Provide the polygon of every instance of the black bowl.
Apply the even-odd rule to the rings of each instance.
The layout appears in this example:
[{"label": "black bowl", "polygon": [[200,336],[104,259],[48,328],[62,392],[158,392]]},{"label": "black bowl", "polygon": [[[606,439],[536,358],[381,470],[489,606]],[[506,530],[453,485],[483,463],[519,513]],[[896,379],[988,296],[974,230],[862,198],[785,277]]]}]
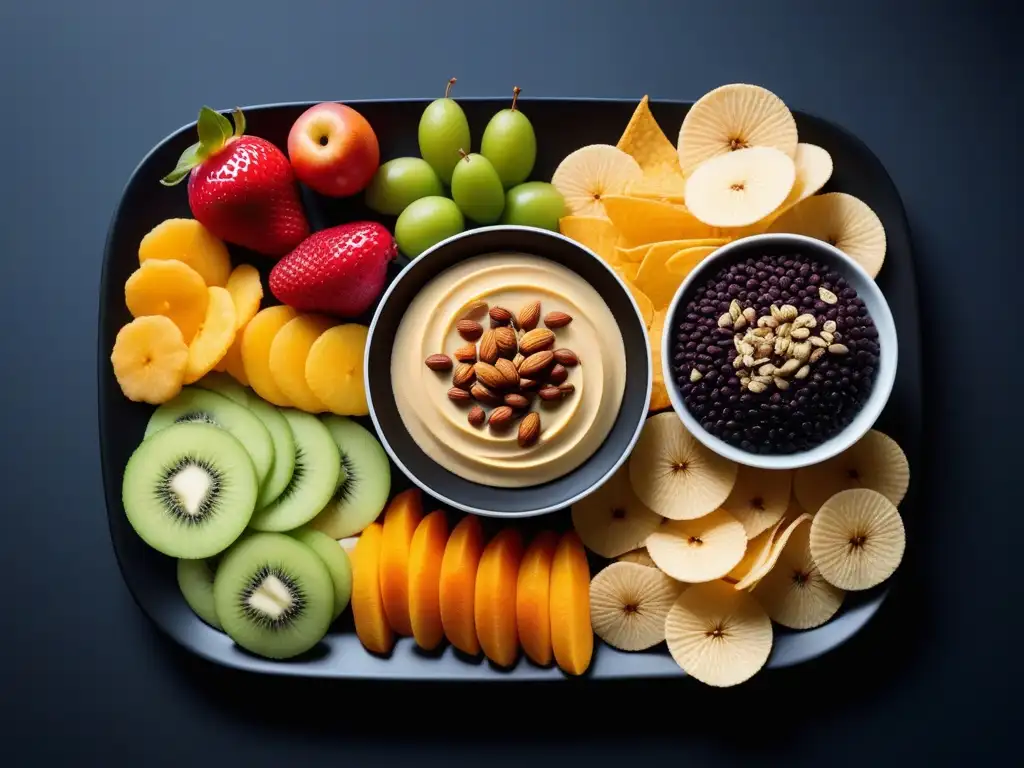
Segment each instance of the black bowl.
[{"label": "black bowl", "polygon": [[[530,517],[559,510],[583,498],[606,481],[628,457],[646,417],[651,390],[651,364],[644,321],[630,293],[612,269],[590,250],[559,234],[531,227],[495,226],[471,230],[445,240],[412,261],[389,286],[379,304],[370,326],[365,365],[365,376],[370,415],[383,445],[398,467],[424,491],[455,508],[477,514],[498,517]],[[578,273],[599,292],[618,323],[624,343],[627,364],[625,388],[621,407],[609,435],[594,454],[577,468],[548,483],[518,488],[497,488],[465,480],[438,464],[419,447],[405,427],[396,404],[391,379],[392,344],[405,311],[416,294],[439,273],[466,259],[502,251],[515,251],[545,258]]]}]

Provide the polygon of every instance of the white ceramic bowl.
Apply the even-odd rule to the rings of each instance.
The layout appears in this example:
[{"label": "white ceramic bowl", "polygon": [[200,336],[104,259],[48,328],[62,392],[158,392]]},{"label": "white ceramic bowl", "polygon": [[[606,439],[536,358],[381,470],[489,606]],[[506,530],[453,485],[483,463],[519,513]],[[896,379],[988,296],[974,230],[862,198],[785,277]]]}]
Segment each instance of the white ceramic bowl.
[{"label": "white ceramic bowl", "polygon": [[[784,470],[817,464],[842,452],[854,443],[872,427],[887,403],[894,383],[898,354],[896,330],[888,304],[874,280],[854,261],[832,245],[809,237],[789,234],[764,234],[739,239],[720,248],[689,274],[675,294],[667,312],[661,347],[663,373],[672,406],[686,427],[698,441],[717,454],[744,465],[758,468]],[[879,359],[871,394],[853,420],[840,432],[809,450],[790,454],[755,454],[734,446],[707,432],[685,406],[672,371],[672,355],[673,337],[680,322],[676,318],[678,307],[686,305],[697,287],[702,285],[719,269],[740,261],[780,250],[801,254],[828,264],[841,273],[863,301],[878,331]]]}]

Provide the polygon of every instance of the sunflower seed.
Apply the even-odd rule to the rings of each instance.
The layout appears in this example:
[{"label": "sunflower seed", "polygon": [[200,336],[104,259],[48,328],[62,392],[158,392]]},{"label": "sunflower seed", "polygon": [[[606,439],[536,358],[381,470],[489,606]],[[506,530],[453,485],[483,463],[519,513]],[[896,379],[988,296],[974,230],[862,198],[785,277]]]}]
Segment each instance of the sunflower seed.
[{"label": "sunflower seed", "polygon": [[702,374],[696,368],[692,368],[691,372],[689,377],[691,382],[696,382],[703,378]]},{"label": "sunflower seed", "polygon": [[792,357],[798,360],[805,361],[809,358],[811,351],[811,346],[806,340],[792,345],[790,351]]},{"label": "sunflower seed", "polygon": [[806,313],[798,316],[794,322],[794,327],[801,327],[812,328],[816,327],[816,320],[813,315]]},{"label": "sunflower seed", "polygon": [[779,310],[782,320],[787,321],[792,321],[796,319],[799,313],[796,307],[785,303]]},{"label": "sunflower seed", "polygon": [[734,320],[733,325],[734,330],[738,331],[742,330],[747,327],[747,322],[746,318],[741,315]]},{"label": "sunflower seed", "polygon": [[748,386],[749,391],[756,394],[763,393],[767,388],[765,384],[757,381],[752,381]]},{"label": "sunflower seed", "polygon": [[781,390],[785,390],[790,387],[790,383],[785,379],[777,377],[773,379],[773,382],[777,388]]},{"label": "sunflower seed", "polygon": [[734,321],[738,319],[742,315],[742,310],[740,305],[738,301],[734,299],[731,302],[729,306],[729,312],[731,316]]},{"label": "sunflower seed", "polygon": [[777,329],[776,335],[780,337],[789,338],[791,334],[792,330],[792,325],[789,323],[784,323]]},{"label": "sunflower seed", "polygon": [[807,339],[810,335],[810,330],[806,328],[801,327],[799,328],[795,328],[790,332],[790,337],[801,341]]},{"label": "sunflower seed", "polygon": [[835,321],[831,320],[826,320],[822,327],[824,332],[834,333],[837,329],[837,325]]},{"label": "sunflower seed", "polygon": [[818,293],[819,293],[819,297],[824,303],[832,305],[837,303],[838,297],[831,291],[823,287],[819,286]]},{"label": "sunflower seed", "polygon": [[775,305],[773,303],[770,307],[770,311],[771,317],[775,319],[778,322],[783,322],[779,308]]},{"label": "sunflower seed", "polygon": [[804,379],[809,375],[810,371],[810,365],[804,365],[798,369],[794,375],[794,379]]},{"label": "sunflower seed", "polygon": [[847,354],[849,350],[845,345],[841,344],[832,344],[828,347],[828,351],[832,354],[843,355]]},{"label": "sunflower seed", "polygon": [[828,352],[825,348],[819,348],[814,350],[810,356],[809,361],[811,363],[815,363],[823,356]]},{"label": "sunflower seed", "polygon": [[754,346],[746,342],[741,342],[739,352],[744,356],[748,355],[752,355],[754,352]]},{"label": "sunflower seed", "polygon": [[773,329],[777,328],[779,323],[774,317],[768,316],[763,316],[757,319],[757,325],[762,328],[769,328]]},{"label": "sunflower seed", "polygon": [[754,368],[754,359],[752,355],[746,354],[748,355],[744,355],[742,359],[744,367],[749,368]]},{"label": "sunflower seed", "polygon": [[775,376],[787,376],[793,373],[801,367],[802,363],[800,360],[795,359],[791,359],[786,361],[783,365],[777,368],[775,372]]},{"label": "sunflower seed", "polygon": [[754,324],[757,318],[756,311],[753,307],[748,307],[743,310],[742,314],[748,323],[749,324]]},{"label": "sunflower seed", "polygon": [[813,336],[808,339],[812,346],[819,348],[823,348],[828,346],[828,341],[824,340],[823,337]]},{"label": "sunflower seed", "polygon": [[780,356],[785,354],[789,348],[790,344],[790,339],[780,337],[775,339],[774,349],[774,353]]},{"label": "sunflower seed", "polygon": [[829,344],[833,343],[835,339],[833,333],[826,331],[822,331],[820,335],[821,339]]},{"label": "sunflower seed", "polygon": [[758,374],[764,376],[770,376],[774,374],[777,368],[771,363],[761,365],[758,369]]}]

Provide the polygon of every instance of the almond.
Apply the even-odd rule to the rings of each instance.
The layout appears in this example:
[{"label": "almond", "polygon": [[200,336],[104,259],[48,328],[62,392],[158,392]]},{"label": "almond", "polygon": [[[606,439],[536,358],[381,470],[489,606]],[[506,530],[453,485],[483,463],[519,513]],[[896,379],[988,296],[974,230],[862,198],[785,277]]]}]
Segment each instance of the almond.
[{"label": "almond", "polygon": [[461,336],[467,341],[475,341],[480,338],[483,332],[483,326],[474,320],[463,319],[456,322],[456,329]]},{"label": "almond", "polygon": [[491,414],[489,420],[490,426],[495,429],[502,429],[509,426],[514,415],[511,407],[505,406],[501,406],[494,409]]},{"label": "almond", "polygon": [[575,389],[574,385],[570,383],[563,383],[557,387],[564,397],[573,393]]},{"label": "almond", "polygon": [[487,330],[482,336],[479,346],[479,359],[484,362],[493,364],[498,357],[498,350],[494,330]]},{"label": "almond", "polygon": [[469,401],[473,398],[470,393],[464,389],[453,387],[448,392],[448,397],[451,401],[460,403]]},{"label": "almond", "polygon": [[454,353],[454,357],[461,362],[466,363],[475,363],[477,358],[477,350],[475,344],[467,344],[457,349]]},{"label": "almond", "polygon": [[534,378],[548,367],[551,363],[553,359],[553,352],[544,350],[527,356],[520,367],[519,372],[521,378]]},{"label": "almond", "polygon": [[487,387],[479,382],[475,382],[470,391],[472,396],[479,402],[489,405],[500,405],[503,399]]},{"label": "almond", "polygon": [[554,385],[558,385],[565,381],[568,375],[567,369],[562,364],[556,364],[550,371],[547,378],[550,383]]},{"label": "almond", "polygon": [[468,420],[471,425],[478,427],[482,425],[486,419],[486,413],[482,407],[478,405],[474,405],[470,410],[467,417]]},{"label": "almond", "polygon": [[519,342],[519,347],[522,353],[528,357],[533,354],[550,348],[554,343],[555,338],[553,333],[549,330],[545,329],[534,329],[524,334]]},{"label": "almond", "polygon": [[558,387],[546,385],[538,391],[538,395],[542,400],[549,401],[560,400],[562,397],[562,393]]},{"label": "almond", "polygon": [[442,354],[434,354],[425,359],[425,363],[427,367],[434,371],[446,371],[452,369],[453,364],[452,360],[448,355]]},{"label": "almond", "polygon": [[526,415],[519,425],[518,436],[518,442],[521,447],[525,448],[533,445],[539,439],[541,428],[540,415],[534,411]]},{"label": "almond", "polygon": [[574,319],[566,313],[558,311],[548,312],[544,319],[544,324],[549,328],[557,329],[567,326]]},{"label": "almond", "polygon": [[500,389],[506,387],[508,382],[505,379],[504,375],[493,365],[483,362],[477,362],[474,367],[477,380],[486,386],[491,389]]},{"label": "almond", "polygon": [[572,367],[579,364],[579,360],[576,354],[570,350],[562,348],[554,351],[553,355],[556,362],[567,367]]},{"label": "almond", "polygon": [[495,306],[490,309],[488,314],[489,314],[493,326],[504,326],[509,324],[512,318],[512,315],[510,311],[500,306]]},{"label": "almond", "polygon": [[469,387],[475,379],[474,367],[468,364],[460,363],[455,369],[452,381],[454,387],[465,389]]},{"label": "almond", "polygon": [[533,330],[539,322],[541,306],[539,301],[535,301],[525,305],[519,310],[517,319],[518,325],[521,330],[528,331]]},{"label": "almond", "polygon": [[515,355],[517,351],[517,344],[516,333],[512,328],[506,327],[499,327],[494,330],[494,337],[499,355],[507,357],[511,357]]},{"label": "almond", "polygon": [[514,408],[521,409],[529,407],[530,401],[524,396],[520,394],[509,394],[504,397],[504,403],[509,406]]},{"label": "almond", "polygon": [[519,388],[522,390],[529,390],[534,388],[537,386],[538,382],[535,380],[527,378],[519,378]]},{"label": "almond", "polygon": [[522,354],[518,353],[512,359],[513,364],[516,368],[518,372],[518,370],[525,358]]},{"label": "almond", "polygon": [[519,382],[519,375],[513,363],[507,359],[501,358],[495,362],[495,367],[503,378],[503,384],[505,388],[510,388],[517,387]]}]

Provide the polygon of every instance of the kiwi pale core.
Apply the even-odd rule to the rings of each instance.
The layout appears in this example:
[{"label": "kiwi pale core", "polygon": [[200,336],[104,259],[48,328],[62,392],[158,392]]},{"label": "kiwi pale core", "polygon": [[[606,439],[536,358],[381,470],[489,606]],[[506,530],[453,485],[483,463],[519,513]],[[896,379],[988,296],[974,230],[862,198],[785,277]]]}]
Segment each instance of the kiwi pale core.
[{"label": "kiwi pale core", "polygon": [[[612,428],[621,405],[626,379],[624,341],[613,315],[597,291],[578,274],[550,260],[525,254],[499,253],[471,258],[435,276],[417,295],[404,314],[392,348],[391,372],[397,406],[407,430],[422,450],[442,466],[464,479],[495,487],[523,487],[551,481],[579,467],[600,447]],[[451,372],[435,372],[423,364],[428,356],[442,352],[450,356],[465,343],[455,328],[475,300],[510,310],[513,314],[532,301],[541,301],[541,317],[554,310],[572,315],[572,323],[556,330],[555,347],[572,349],[581,363],[569,369],[568,381],[576,391],[564,400],[547,403],[536,398],[531,408],[541,415],[541,438],[530,448],[519,447],[516,428],[501,431],[471,425],[466,417],[471,404],[456,404],[446,396],[452,384]],[[487,314],[478,319],[487,328]]]}]

